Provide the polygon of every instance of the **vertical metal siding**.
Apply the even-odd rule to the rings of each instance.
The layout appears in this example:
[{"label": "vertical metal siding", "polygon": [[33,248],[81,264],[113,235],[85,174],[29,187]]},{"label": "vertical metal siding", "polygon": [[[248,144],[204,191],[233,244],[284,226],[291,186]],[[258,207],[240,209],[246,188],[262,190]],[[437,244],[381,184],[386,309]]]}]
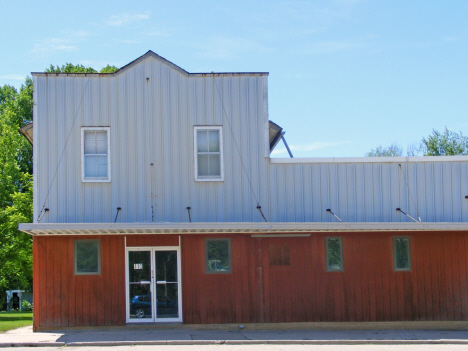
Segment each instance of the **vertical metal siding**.
[{"label": "vertical metal siding", "polygon": [[468,207],[467,201],[464,197],[468,192],[468,187],[465,180],[468,170],[468,162],[444,162],[408,162],[401,165],[401,170],[398,163],[307,163],[301,164],[289,163],[281,164],[275,163],[270,165],[271,195],[271,206],[277,206],[272,212],[271,221],[332,222],[338,221],[331,215],[325,212],[328,207],[345,222],[407,222],[411,220],[395,210],[399,207],[414,218],[419,214],[423,222],[461,222],[466,220]]},{"label": "vertical metal siding", "polygon": [[[377,163],[356,162],[304,163],[281,164],[269,162],[266,126],[268,122],[267,77],[255,75],[205,75],[189,76],[150,56],[115,76],[88,75],[84,76],[34,76],[34,142],[34,173],[35,177],[34,220],[38,218],[43,205],[50,209],[41,222],[113,222],[120,206],[119,222],[140,222],[152,220],[152,206],[155,221],[188,222],[187,206],[191,207],[192,221],[200,222],[264,221],[256,207],[258,201],[269,222],[336,222],[335,218],[325,211],[328,207],[344,221],[353,222],[411,221],[394,210],[398,207],[416,218],[416,207],[424,222],[455,222],[468,220],[468,201],[463,198],[468,192],[468,162],[406,162],[401,164],[385,162]],[[223,182],[194,182],[193,126],[222,126],[225,177]],[[111,183],[81,183],[81,126],[110,126]],[[58,164],[63,151],[63,160]]]},{"label": "vertical metal siding", "polygon": [[[241,161],[241,156],[256,196],[268,202],[269,186],[263,180],[268,177],[268,159],[264,158],[263,140],[264,126],[268,118],[264,106],[266,77],[254,76],[188,76],[153,58],[148,58],[115,76],[35,76],[37,91],[35,118],[35,131],[40,136],[35,144],[35,173],[37,185],[34,210],[36,220],[44,202],[50,210],[41,222],[114,222],[118,207],[122,208],[117,221],[126,222],[151,221],[153,205],[155,221],[188,222],[187,206],[191,207],[193,221],[261,221],[252,191]],[[223,127],[225,181],[221,182],[194,182],[193,129],[194,125],[219,125]],[[110,126],[111,183],[81,183],[81,138],[80,131],[82,126]],[[228,118],[233,128],[233,133],[242,156],[238,154],[227,120]],[[52,189],[46,201],[48,187]],[[65,147],[63,160],[58,164]]]}]

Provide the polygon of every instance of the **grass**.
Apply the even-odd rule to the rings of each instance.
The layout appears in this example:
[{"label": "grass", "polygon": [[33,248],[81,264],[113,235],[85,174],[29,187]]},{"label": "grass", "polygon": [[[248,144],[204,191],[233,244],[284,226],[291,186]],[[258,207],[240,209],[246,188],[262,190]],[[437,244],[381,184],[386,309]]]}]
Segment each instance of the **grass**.
[{"label": "grass", "polygon": [[0,312],[0,333],[10,330],[26,326],[32,325],[32,321],[33,313],[31,312]]}]

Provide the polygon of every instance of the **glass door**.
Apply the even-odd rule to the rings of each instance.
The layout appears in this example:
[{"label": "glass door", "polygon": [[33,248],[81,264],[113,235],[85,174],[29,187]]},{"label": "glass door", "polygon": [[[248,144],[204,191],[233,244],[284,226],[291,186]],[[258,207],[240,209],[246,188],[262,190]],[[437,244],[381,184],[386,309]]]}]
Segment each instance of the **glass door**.
[{"label": "glass door", "polygon": [[154,248],[127,248],[127,322],[171,322],[182,321],[181,314],[180,260],[180,252],[178,247],[156,247]]},{"label": "glass door", "polygon": [[130,320],[141,321],[153,321],[153,317],[152,274],[151,250],[145,251],[128,251],[128,295],[129,311],[128,316]]},{"label": "glass door", "polygon": [[155,250],[156,276],[155,285],[156,283],[156,318],[165,320],[170,319],[179,319],[179,302],[178,279],[177,250]]}]

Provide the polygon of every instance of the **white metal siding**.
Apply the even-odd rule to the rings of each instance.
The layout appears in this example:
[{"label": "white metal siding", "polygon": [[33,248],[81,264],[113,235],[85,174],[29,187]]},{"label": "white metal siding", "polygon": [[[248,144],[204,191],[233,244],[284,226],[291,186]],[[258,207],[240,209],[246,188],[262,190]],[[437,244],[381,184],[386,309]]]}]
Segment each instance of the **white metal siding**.
[{"label": "white metal siding", "polygon": [[[267,219],[272,222],[336,222],[335,218],[325,211],[328,207],[345,222],[405,222],[410,220],[394,209],[399,208],[416,218],[417,209],[423,222],[455,222],[468,220],[468,183],[468,158],[452,161],[443,158],[403,159],[400,163],[369,159],[350,162],[345,159],[314,162],[310,160],[271,161],[267,156],[268,132],[267,75],[189,75],[152,56],[132,65],[117,75],[101,76],[34,75],[34,221],[38,218],[43,206],[50,209],[40,222],[75,223],[113,222],[120,207],[118,222],[147,222],[153,221],[188,222],[187,207],[191,207],[192,221],[197,222],[259,222],[264,221],[256,208],[258,200]],[[110,127],[111,169],[112,179],[111,183],[82,183],[80,175],[81,127],[101,127]],[[224,145],[224,182],[195,182],[193,126],[222,126]]]},{"label": "white metal siding", "polygon": [[270,206],[273,210],[269,219],[273,222],[337,222],[336,218],[325,210],[329,208],[345,222],[406,222],[411,220],[395,209],[399,208],[414,218],[419,214],[423,222],[464,222],[468,220],[468,200],[464,198],[468,193],[467,177],[468,173],[468,161],[455,162],[451,161],[413,162],[397,163],[387,163],[383,158],[381,163],[366,163],[362,162],[350,163],[302,163],[275,163],[270,164],[271,193]]},{"label": "white metal siding", "polygon": [[[268,160],[264,156],[263,140],[264,125],[269,121],[265,107],[267,77],[263,75],[188,76],[154,58],[148,58],[114,76],[72,76],[36,75],[37,106],[34,117],[35,131],[40,136],[34,146],[36,158],[34,175],[37,183],[34,207],[34,219],[37,220],[43,205],[50,210],[40,222],[113,222],[120,206],[119,222],[143,222],[152,220],[152,205],[155,221],[185,222],[189,220],[186,207],[192,207],[192,221],[257,221],[261,219],[254,196],[267,202],[268,188],[265,184]],[[221,182],[200,183],[194,181],[193,128],[197,125],[223,125],[225,181]],[[110,126],[111,164],[112,181],[108,183],[82,183],[80,177],[80,127]],[[227,119],[231,124],[248,176],[245,173]],[[248,179],[252,182],[252,192]],[[68,134],[69,139],[64,152]],[[64,150],[62,161],[58,164]]]}]

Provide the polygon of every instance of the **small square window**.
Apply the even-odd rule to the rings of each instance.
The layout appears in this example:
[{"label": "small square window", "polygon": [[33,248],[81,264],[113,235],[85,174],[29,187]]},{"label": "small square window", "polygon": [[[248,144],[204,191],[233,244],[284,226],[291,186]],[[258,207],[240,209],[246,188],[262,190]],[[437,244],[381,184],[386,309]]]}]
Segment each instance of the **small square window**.
[{"label": "small square window", "polygon": [[393,237],[393,249],[394,271],[410,271],[411,269],[410,245],[410,241],[409,237]]},{"label": "small square window", "polygon": [[230,239],[205,239],[205,259],[206,273],[231,273],[231,254]]},{"label": "small square window", "polygon": [[100,240],[75,240],[74,245],[74,255],[75,271],[75,275],[98,275],[101,273],[100,252]]},{"label": "small square window", "polygon": [[326,271],[343,271],[343,260],[342,241],[342,237],[325,237],[326,247]]},{"label": "small square window", "polygon": [[194,132],[194,137],[195,143],[194,147],[195,153],[195,181],[223,181],[223,158],[222,127],[195,127]]},{"label": "small square window", "polygon": [[82,182],[110,182],[110,155],[109,151],[110,145],[110,127],[82,127]]}]

